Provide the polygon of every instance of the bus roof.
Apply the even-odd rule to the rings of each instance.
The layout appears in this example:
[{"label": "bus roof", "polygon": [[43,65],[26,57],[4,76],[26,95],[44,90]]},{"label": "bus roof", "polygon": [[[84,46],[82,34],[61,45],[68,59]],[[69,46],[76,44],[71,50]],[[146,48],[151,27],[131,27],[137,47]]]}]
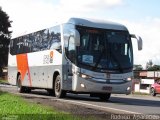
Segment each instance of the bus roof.
[{"label": "bus roof", "polygon": [[[91,19],[85,18],[69,18],[64,20],[60,21],[62,22],[57,22],[53,25],[59,25],[63,23],[70,23],[76,25],[84,26],[89,27],[99,28],[106,29],[121,30],[123,30],[128,31],[128,30],[124,25],[117,23],[108,21],[100,20]],[[39,31],[40,30],[35,30],[37,31],[28,32],[24,34],[19,35],[15,37],[12,37],[12,39],[19,37],[35,32]]]},{"label": "bus roof", "polygon": [[106,29],[122,30],[128,31],[126,27],[124,25],[112,22],[107,21],[103,21],[91,19],[87,19],[77,18],[70,18],[67,23],[71,23],[72,24],[84,26],[91,27],[99,28]]}]

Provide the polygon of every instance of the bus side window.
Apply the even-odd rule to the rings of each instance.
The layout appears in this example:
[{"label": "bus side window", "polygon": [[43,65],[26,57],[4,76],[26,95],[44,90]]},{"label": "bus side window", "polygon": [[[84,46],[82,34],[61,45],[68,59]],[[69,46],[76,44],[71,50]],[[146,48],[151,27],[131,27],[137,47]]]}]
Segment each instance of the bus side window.
[{"label": "bus side window", "polygon": [[19,37],[17,43],[17,54],[22,54],[23,52],[23,43],[24,45],[22,37]]},{"label": "bus side window", "polygon": [[48,43],[49,49],[55,49],[59,51],[59,52],[63,51],[61,49],[61,39],[60,26],[57,26],[50,28],[48,32],[48,38],[49,42]]},{"label": "bus side window", "polygon": [[59,42],[55,43],[53,43],[50,48],[50,50],[54,50],[54,49],[61,53],[62,53],[61,43]]},{"label": "bus side window", "polygon": [[67,57],[69,58],[71,62],[75,63],[76,57],[76,52],[75,48],[76,50],[74,38],[72,37],[70,37],[68,43]]}]

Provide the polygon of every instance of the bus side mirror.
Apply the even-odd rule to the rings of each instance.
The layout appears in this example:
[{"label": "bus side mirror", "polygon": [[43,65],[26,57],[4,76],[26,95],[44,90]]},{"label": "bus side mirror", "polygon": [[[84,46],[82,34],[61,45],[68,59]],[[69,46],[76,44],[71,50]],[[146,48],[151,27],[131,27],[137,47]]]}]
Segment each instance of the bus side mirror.
[{"label": "bus side mirror", "polygon": [[75,46],[80,46],[80,35],[78,31],[77,30],[73,30],[71,36],[73,36],[75,40]]},{"label": "bus side mirror", "polygon": [[133,34],[130,35],[132,39],[133,38],[137,39],[138,46],[138,50],[142,50],[142,46],[143,42],[142,44],[142,38],[139,36],[137,36]]}]

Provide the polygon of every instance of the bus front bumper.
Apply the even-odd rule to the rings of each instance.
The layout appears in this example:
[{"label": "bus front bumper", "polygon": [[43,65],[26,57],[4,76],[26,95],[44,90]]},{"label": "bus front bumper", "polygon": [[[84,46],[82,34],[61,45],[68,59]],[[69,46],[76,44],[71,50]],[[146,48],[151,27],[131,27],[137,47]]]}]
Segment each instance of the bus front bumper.
[{"label": "bus front bumper", "polygon": [[[79,78],[73,80],[72,83],[72,90],[76,92],[97,93],[108,93],[123,94],[130,94],[132,89],[131,88],[132,83],[133,82],[129,81],[116,80],[116,82],[113,82],[114,80],[113,81],[109,80],[107,80],[111,82],[101,82],[100,80],[90,79],[84,79],[80,77],[77,77]],[[120,82],[117,82],[118,81]]]}]

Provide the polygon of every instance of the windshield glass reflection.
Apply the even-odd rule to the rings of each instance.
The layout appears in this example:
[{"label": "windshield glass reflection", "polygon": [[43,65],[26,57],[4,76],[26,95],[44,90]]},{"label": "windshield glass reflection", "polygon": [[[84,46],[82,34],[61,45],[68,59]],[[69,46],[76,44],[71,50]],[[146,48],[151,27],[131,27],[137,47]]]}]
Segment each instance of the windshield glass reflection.
[{"label": "windshield glass reflection", "polygon": [[84,67],[86,66],[87,67],[90,69],[95,70],[99,69],[106,70],[114,70],[123,71],[123,69],[125,69],[132,68],[133,64],[132,46],[131,44],[129,35],[127,31],[115,31],[111,30],[95,29],[87,28],[89,29],[78,27],[78,31],[80,32],[80,45],[78,48],[78,63]]}]

